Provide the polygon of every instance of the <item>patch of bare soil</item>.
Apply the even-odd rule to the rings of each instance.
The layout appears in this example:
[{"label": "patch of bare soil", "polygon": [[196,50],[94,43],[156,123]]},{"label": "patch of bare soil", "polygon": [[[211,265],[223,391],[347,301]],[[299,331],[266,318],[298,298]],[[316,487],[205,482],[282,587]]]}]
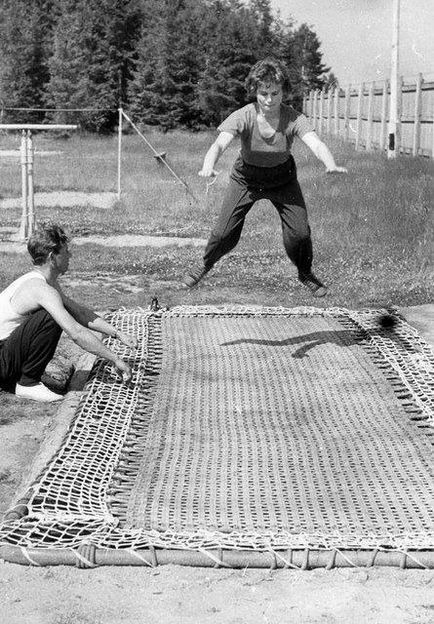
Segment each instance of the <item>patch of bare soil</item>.
[{"label": "patch of bare soil", "polygon": [[81,245],[91,243],[104,246],[115,247],[132,247],[143,246],[160,248],[170,246],[182,247],[187,246],[200,247],[204,247],[207,241],[205,239],[169,236],[126,235],[115,235],[111,236],[100,236],[78,237],[74,238],[74,245]]},{"label": "patch of bare soil", "polygon": [[[87,206],[96,208],[111,209],[117,200],[117,196],[115,193],[107,192],[92,193],[69,191],[56,191],[54,192],[37,192],[34,196],[35,205],[43,207],[52,207],[69,208],[73,206]],[[12,198],[7,198],[0,200],[0,208],[7,209],[15,208],[21,206],[21,197],[16,197]]]},{"label": "patch of bare soil", "polygon": [[[394,568],[315,570],[307,571],[285,570],[189,568],[171,565],[156,568],[136,567],[102,567],[88,571],[66,566],[45,568],[29,567],[0,562],[0,623],[13,624],[280,624],[434,624],[434,570],[402,570]],[[56,424],[58,406],[33,404],[3,393],[0,397],[1,406],[0,429],[2,448],[0,455],[0,515],[14,503],[42,444]],[[71,360],[77,362],[80,351],[66,340],[59,351],[57,377]],[[101,275],[101,282],[114,287],[135,287],[137,276],[119,279]],[[55,369],[49,371],[56,383]]]}]

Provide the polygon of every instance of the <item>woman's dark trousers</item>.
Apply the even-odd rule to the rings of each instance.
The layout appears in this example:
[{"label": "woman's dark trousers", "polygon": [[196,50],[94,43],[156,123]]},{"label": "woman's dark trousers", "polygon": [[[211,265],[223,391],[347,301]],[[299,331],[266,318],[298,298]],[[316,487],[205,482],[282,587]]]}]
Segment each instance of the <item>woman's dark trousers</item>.
[{"label": "woman's dark trousers", "polygon": [[271,168],[254,167],[237,160],[232,170],[229,183],[218,220],[210,235],[204,255],[204,265],[208,270],[223,256],[232,250],[238,243],[247,214],[255,202],[264,199],[270,200],[278,211],[281,221],[284,247],[288,256],[298,269],[299,274],[310,274],[313,257],[311,237],[305,202],[297,180],[295,163],[292,158],[283,165]]}]

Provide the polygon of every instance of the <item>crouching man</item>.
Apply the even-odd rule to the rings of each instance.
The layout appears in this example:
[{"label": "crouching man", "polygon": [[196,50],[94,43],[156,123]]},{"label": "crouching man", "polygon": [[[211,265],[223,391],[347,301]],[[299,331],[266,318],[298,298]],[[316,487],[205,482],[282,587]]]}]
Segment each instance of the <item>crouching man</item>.
[{"label": "crouching man", "polygon": [[51,402],[63,399],[62,395],[52,392],[40,380],[55,351],[63,329],[74,342],[87,351],[112,362],[125,381],[131,380],[131,370],[129,365],[103,344],[90,329],[113,337],[134,350],[137,346],[137,339],[119,331],[89,309],[64,295],[58,282],[58,277],[67,271],[71,254],[68,248],[68,237],[60,226],[52,224],[39,227],[29,239],[27,247],[34,266],[33,270],[18,278],[0,293],[0,386],[9,390],[15,389],[16,396],[43,402]]}]

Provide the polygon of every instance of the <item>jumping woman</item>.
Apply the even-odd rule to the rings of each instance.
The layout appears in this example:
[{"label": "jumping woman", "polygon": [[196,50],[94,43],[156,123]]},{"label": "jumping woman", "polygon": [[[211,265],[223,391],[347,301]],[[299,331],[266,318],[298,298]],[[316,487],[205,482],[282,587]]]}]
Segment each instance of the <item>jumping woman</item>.
[{"label": "jumping woman", "polygon": [[253,66],[246,80],[246,91],[255,101],[232,113],[218,127],[219,135],[206,154],[199,176],[209,178],[217,175],[215,167],[219,159],[235,137],[239,136],[241,140],[241,151],[232,168],[220,215],[207,243],[202,264],[192,269],[183,279],[185,286],[192,289],[223,256],[232,250],[239,241],[245,218],[254,203],[262,199],[269,199],[277,210],[281,220],[284,244],[287,255],[297,268],[299,281],[316,297],[323,297],[327,292],[327,288],[312,272],[313,252],[306,207],[297,178],[296,166],[291,150],[294,137],[299,137],[323,163],[327,173],[346,173],[346,168],[337,166],[329,149],[318,137],[305,115],[298,112],[291,106],[284,104],[283,100],[288,91],[289,83],[283,65],[274,59],[264,59]]}]

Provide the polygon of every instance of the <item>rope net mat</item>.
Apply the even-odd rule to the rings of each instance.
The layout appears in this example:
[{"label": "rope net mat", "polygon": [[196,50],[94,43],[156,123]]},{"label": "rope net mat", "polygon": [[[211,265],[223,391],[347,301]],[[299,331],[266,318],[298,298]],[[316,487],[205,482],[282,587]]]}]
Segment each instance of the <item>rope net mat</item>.
[{"label": "rope net mat", "polygon": [[293,553],[326,553],[329,568],[340,556],[342,565],[354,565],[351,553],[368,552],[371,565],[376,555],[392,554],[415,566],[434,567],[434,490],[431,461],[434,417],[434,351],[398,314],[394,329],[382,329],[377,320],[381,311],[303,308],[192,307],[182,306],[168,310],[121,309],[109,316],[111,324],[140,338],[136,354],[109,338],[107,345],[132,364],[133,380],[124,385],[108,362],[97,360],[85,386],[68,433],[59,449],[30,486],[24,502],[25,515],[8,514],[0,528],[0,556],[36,564],[48,553],[74,554],[80,567],[95,564],[95,553],[117,553],[117,562],[155,565],[163,553],[198,553],[213,565],[223,565],[224,553],[272,554],[274,564],[296,567]]}]

